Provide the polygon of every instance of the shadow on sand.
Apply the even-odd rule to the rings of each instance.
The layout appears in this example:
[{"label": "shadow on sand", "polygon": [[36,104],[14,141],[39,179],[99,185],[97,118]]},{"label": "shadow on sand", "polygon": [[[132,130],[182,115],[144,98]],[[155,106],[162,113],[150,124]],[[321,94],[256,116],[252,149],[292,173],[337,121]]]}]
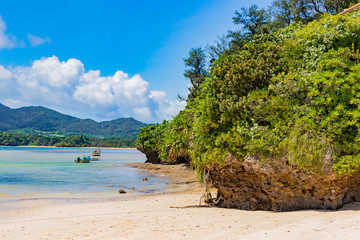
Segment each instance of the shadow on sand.
[{"label": "shadow on sand", "polygon": [[341,208],[336,211],[340,211],[355,210],[360,210],[360,202],[353,202],[351,203],[346,204]]}]

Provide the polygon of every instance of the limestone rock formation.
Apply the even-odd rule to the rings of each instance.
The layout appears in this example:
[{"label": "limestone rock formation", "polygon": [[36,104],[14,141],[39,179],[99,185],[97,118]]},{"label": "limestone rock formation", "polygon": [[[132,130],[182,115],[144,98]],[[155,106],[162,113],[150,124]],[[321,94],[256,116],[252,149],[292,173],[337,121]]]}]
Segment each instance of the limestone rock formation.
[{"label": "limestone rock formation", "polygon": [[149,163],[159,164],[162,161],[159,159],[159,155],[158,152],[152,149],[145,149],[141,146],[137,146],[137,149],[141,152],[145,154],[147,160],[144,162]]},{"label": "limestone rock formation", "polygon": [[217,205],[221,207],[236,208],[247,210],[261,210],[284,211],[304,209],[337,209],[343,206],[343,204],[360,200],[360,171],[356,172],[351,176],[346,176],[336,177],[330,168],[326,169],[323,175],[312,173],[305,173],[298,170],[289,168],[286,158],[281,159],[270,163],[262,164],[257,159],[248,157],[243,161],[239,161],[233,157],[229,156],[226,161],[225,165],[220,166],[216,164],[213,166],[209,174],[209,179],[214,186],[218,189]]},{"label": "limestone rock formation", "polygon": [[171,161],[164,161],[163,163],[159,157],[159,153],[155,150],[150,148],[146,149],[145,149],[140,145],[141,146],[137,146],[137,148],[138,150],[146,155],[146,159],[148,159],[144,162],[148,163],[159,164],[179,164],[184,163],[190,165],[190,159],[188,155],[182,155],[175,158],[175,160]]}]

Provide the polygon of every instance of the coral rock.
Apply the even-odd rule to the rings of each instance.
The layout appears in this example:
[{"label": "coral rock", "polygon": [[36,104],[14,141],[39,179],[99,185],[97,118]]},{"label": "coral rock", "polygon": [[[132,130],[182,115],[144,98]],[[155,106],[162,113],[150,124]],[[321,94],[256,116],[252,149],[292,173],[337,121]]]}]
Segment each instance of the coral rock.
[{"label": "coral rock", "polygon": [[121,194],[125,194],[127,192],[125,190],[121,189],[119,189],[119,193]]},{"label": "coral rock", "polygon": [[213,166],[209,174],[209,179],[214,186],[218,189],[217,201],[217,205],[221,207],[245,209],[246,210],[261,210],[284,211],[304,209],[338,209],[347,203],[360,200],[360,171],[355,172],[352,176],[344,176],[336,177],[334,173],[329,169],[322,175],[314,173],[305,173],[298,170],[289,168],[286,158],[268,163],[262,164],[257,160],[253,158],[248,158],[243,161],[239,161],[231,156],[227,158],[225,165],[220,166],[216,164]]},{"label": "coral rock", "polygon": [[143,147],[139,146],[137,146],[137,150],[138,150],[143,153],[145,154],[147,160],[144,162],[148,163],[152,163],[157,164],[161,162],[160,158],[159,160],[159,155],[157,151],[150,149],[144,149]]}]

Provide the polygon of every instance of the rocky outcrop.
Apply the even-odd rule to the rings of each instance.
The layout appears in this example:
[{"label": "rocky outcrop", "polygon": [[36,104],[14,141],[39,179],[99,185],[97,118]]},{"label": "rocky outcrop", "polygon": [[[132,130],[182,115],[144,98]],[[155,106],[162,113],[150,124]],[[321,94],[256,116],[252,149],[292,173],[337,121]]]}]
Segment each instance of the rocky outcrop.
[{"label": "rocky outcrop", "polygon": [[159,164],[161,161],[159,157],[159,156],[158,152],[152,149],[145,149],[141,146],[137,146],[137,150],[139,150],[141,152],[145,154],[147,160],[144,162],[149,163]]},{"label": "rocky outcrop", "polygon": [[179,164],[184,163],[190,165],[190,157],[187,155],[182,155],[175,158],[175,160],[171,161],[161,161],[160,157],[159,159],[159,154],[156,150],[150,149],[145,149],[141,146],[137,146],[136,149],[145,154],[147,160],[145,162],[147,163],[160,164]]},{"label": "rocky outcrop", "polygon": [[305,173],[288,167],[286,157],[270,163],[262,164],[255,158],[247,158],[243,161],[239,161],[229,155],[224,165],[215,164],[209,172],[209,181],[218,189],[217,201],[217,205],[221,207],[245,209],[246,210],[261,210],[284,211],[304,209],[338,209],[346,203],[360,200],[360,170],[351,176],[346,176],[336,177],[331,168],[325,169],[325,173],[321,175],[313,173]]}]

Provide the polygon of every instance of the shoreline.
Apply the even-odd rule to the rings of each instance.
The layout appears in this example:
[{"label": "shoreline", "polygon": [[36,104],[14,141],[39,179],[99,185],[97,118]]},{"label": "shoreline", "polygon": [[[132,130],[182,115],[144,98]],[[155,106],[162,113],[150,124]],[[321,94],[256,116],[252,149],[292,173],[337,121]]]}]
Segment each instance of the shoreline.
[{"label": "shoreline", "polygon": [[[116,191],[92,192],[83,193],[65,192],[33,193],[29,193],[33,196],[26,194],[22,197],[21,196],[13,197],[9,195],[0,195],[0,204],[4,202],[9,204],[14,203],[24,203],[39,200],[44,201],[48,201],[51,203],[59,203],[75,201],[76,202],[89,202],[110,201],[122,198],[133,198],[137,197],[178,193],[187,193],[202,194],[202,185],[198,182],[194,171],[184,164],[176,165],[162,165],[139,162],[135,162],[131,163],[124,163],[125,166],[132,167],[151,174],[147,178],[150,183],[152,179],[151,175],[156,175],[156,177],[166,178],[165,180],[167,183],[168,187],[161,192],[149,192],[129,191],[125,194],[120,194]],[[0,214],[2,211],[1,204],[0,206]],[[18,205],[23,208],[23,204]]]},{"label": "shoreline", "polygon": [[202,194],[201,184],[197,181],[194,171],[183,165],[162,165],[142,163],[132,163],[127,165],[133,167],[169,178],[172,183],[184,184],[186,188],[179,188],[177,192],[136,195],[119,195],[113,198],[90,201],[68,199],[61,201],[50,201],[42,199],[29,199],[24,202],[24,208],[12,210],[0,213],[0,239],[119,239],[218,239],[246,239],[253,240],[272,239],[276,240],[295,239],[301,240],[305,239],[316,240],[355,239],[360,233],[360,203],[351,203],[336,211],[316,210],[307,210],[287,212],[249,211],[211,207],[196,207]]},{"label": "shoreline", "polygon": [[[157,174],[158,176],[167,177],[171,183],[182,187],[174,192],[197,192],[201,193],[203,189],[202,184],[198,180],[195,171],[185,164],[167,165],[147,163],[137,162],[132,163],[127,163],[124,165],[131,167],[150,173]],[[165,192],[166,194],[171,192]]]}]

